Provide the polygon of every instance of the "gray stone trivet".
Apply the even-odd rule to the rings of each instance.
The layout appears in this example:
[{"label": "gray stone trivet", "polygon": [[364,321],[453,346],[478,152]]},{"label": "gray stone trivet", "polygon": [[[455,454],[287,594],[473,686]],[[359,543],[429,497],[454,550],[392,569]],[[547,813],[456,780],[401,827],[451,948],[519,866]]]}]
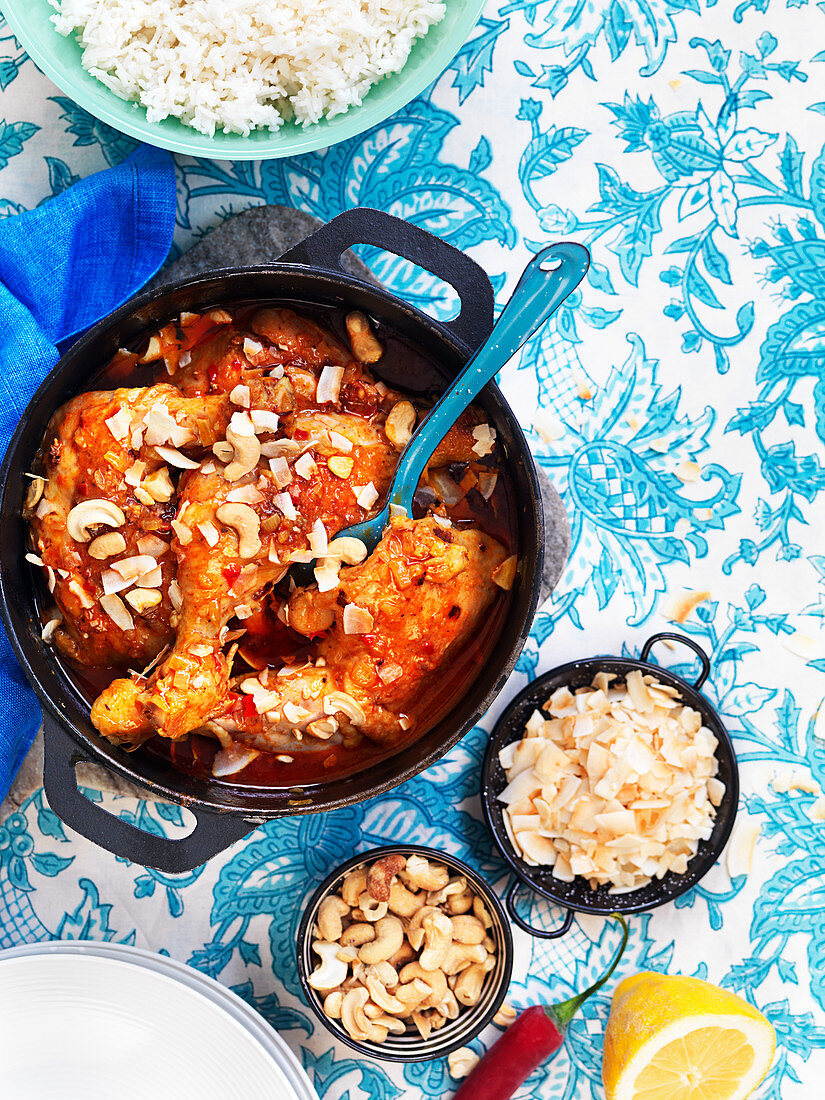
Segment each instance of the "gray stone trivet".
[{"label": "gray stone trivet", "polygon": [[[181,257],[166,264],[145,289],[155,289],[176,280],[229,267],[252,267],[274,262],[285,252],[314,232],[324,224],[320,219],[290,207],[271,205],[254,208],[230,217],[212,230]],[[342,257],[343,268],[355,276],[373,283],[377,281],[365,264],[349,250]]]},{"label": "gray stone trivet", "polygon": [[[211,231],[181,257],[167,264],[145,289],[155,289],[178,279],[228,267],[255,266],[271,262],[322,225],[319,219],[289,207],[273,205],[254,208],[229,218]],[[544,602],[558,582],[569,553],[571,536],[569,521],[560,498],[544,472],[538,470],[546,518],[547,538],[539,604]],[[0,806],[0,823],[42,784],[43,746],[41,730],[38,735],[6,799]],[[78,766],[78,779],[86,786],[105,792],[146,798],[147,794],[103,767],[89,764]],[[343,267],[356,276],[381,286],[366,266],[349,251],[342,258]]]}]

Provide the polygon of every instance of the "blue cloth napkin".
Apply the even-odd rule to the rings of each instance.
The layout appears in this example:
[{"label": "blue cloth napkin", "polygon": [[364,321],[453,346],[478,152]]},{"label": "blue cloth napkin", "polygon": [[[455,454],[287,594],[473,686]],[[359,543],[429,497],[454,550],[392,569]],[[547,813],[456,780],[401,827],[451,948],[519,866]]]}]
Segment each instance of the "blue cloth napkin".
[{"label": "blue cloth napkin", "polygon": [[[175,168],[170,153],[142,145],[122,164],[82,180],[41,207],[0,221],[0,449],[4,454],[13,431],[34,390],[59,358],[58,347],[96,322],[139,290],[161,266],[171,246],[176,204]],[[6,794],[32,742],[41,720],[38,703],[17,663],[4,632],[0,631],[0,801]]]}]

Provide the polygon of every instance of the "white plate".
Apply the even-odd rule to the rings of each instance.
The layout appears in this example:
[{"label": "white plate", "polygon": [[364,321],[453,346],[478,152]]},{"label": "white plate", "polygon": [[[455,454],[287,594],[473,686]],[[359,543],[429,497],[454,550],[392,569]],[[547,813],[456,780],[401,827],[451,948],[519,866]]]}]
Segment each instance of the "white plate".
[{"label": "white plate", "polygon": [[226,988],[190,968],[165,957],[119,945],[66,941],[14,949],[0,954],[0,1096],[24,1100],[205,1100],[317,1100],[308,1080],[286,1045],[258,1014]]}]

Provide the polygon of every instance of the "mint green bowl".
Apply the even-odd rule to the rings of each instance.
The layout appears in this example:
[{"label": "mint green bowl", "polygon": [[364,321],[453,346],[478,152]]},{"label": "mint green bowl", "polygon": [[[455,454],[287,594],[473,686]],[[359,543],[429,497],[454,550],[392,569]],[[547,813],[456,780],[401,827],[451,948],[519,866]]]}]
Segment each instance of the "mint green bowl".
[{"label": "mint green bowl", "polygon": [[46,0],[0,0],[0,8],[10,27],[35,63],[60,89],[97,118],[142,141],[183,154],[229,160],[255,160],[293,156],[329,146],[362,133],[404,106],[440,75],[470,35],[484,6],[484,0],[448,0],[445,18],[415,43],[404,69],[385,78],[372,88],[361,105],[333,118],[304,128],[288,122],[279,131],[257,130],[246,136],[218,131],[211,138],[172,118],[150,124],[142,107],[122,100],[81,67],[81,49],[74,37],[60,36],[50,21],[53,10]]}]

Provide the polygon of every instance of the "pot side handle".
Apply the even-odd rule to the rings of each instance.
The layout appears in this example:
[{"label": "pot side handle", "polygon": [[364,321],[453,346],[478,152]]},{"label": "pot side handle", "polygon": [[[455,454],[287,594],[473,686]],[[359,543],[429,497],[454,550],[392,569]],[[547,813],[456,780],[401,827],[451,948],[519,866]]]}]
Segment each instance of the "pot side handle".
[{"label": "pot side handle", "polygon": [[504,897],[505,906],[511,919],[518,927],[531,936],[543,939],[555,939],[564,936],[570,929],[573,923],[574,913],[572,909],[567,909],[562,924],[551,930],[539,929],[529,924],[521,917],[516,908],[515,899],[520,883],[519,878],[514,878],[507,890]]},{"label": "pot side handle", "polygon": [[656,644],[661,641],[680,643],[691,649],[698,657],[701,663],[701,672],[692,685],[695,690],[699,690],[707,680],[711,670],[710,660],[704,649],[690,637],[674,632],[660,632],[648,638],[643,647],[640,656],[640,661],[647,662],[652,648]]},{"label": "pot side handle", "polygon": [[280,261],[316,266],[337,273],[345,272],[340,261],[343,253],[356,244],[366,244],[382,249],[418,265],[450,285],[460,297],[461,308],[457,317],[441,324],[473,352],[488,336],[493,326],[494,294],[491,282],[484,269],[463,252],[415,225],[376,209],[360,207],[344,211],[280,257]]},{"label": "pot side handle", "polygon": [[172,874],[193,870],[252,831],[256,826],[241,817],[210,813],[189,808],[196,818],[196,828],[186,837],[176,840],[146,832],[109,812],[86,798],[78,788],[75,767],[77,763],[88,762],[89,758],[49,714],[44,712],[44,789],[50,806],[66,825],[109,852],[138,864]]}]

